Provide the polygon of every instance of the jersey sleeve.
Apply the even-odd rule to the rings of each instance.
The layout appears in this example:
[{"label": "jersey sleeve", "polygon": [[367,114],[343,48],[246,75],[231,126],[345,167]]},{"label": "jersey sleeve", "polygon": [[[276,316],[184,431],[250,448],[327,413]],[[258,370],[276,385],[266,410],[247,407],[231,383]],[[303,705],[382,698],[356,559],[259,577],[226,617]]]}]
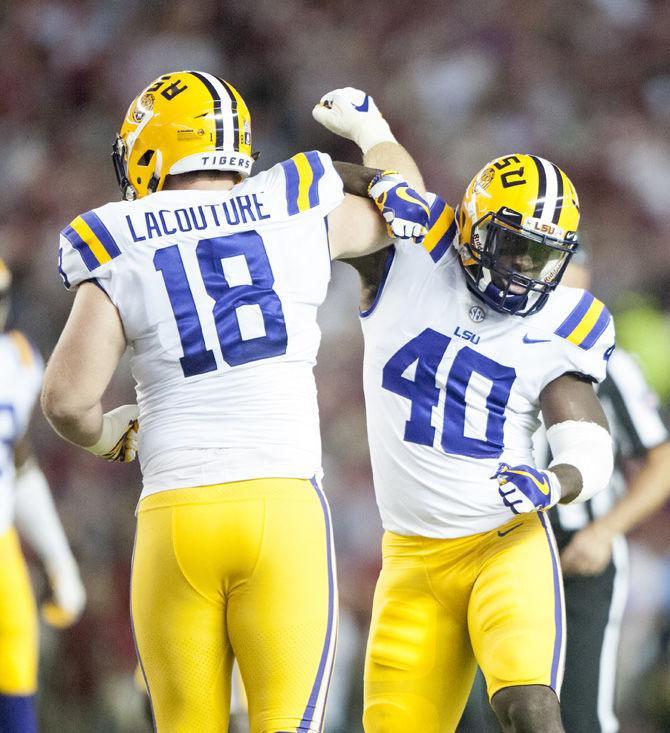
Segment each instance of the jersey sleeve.
[{"label": "jersey sleeve", "polygon": [[433,193],[427,193],[426,198],[430,206],[430,215],[428,232],[421,243],[435,263],[439,262],[448,250],[454,239],[457,229],[454,209],[445,201]]},{"label": "jersey sleeve", "polygon": [[44,363],[41,355],[36,347],[26,335],[19,331],[13,330],[8,333],[9,339],[16,356],[19,366],[18,376],[21,384],[16,386],[22,397],[23,410],[25,418],[22,422],[22,431],[23,433],[40,391],[44,369]]},{"label": "jersey sleeve", "polygon": [[285,211],[289,217],[308,211],[317,212],[324,217],[340,204],[344,198],[343,183],[329,155],[317,151],[301,152],[278,165],[281,175],[280,185],[284,198]]},{"label": "jersey sleeve", "polygon": [[668,440],[668,431],[659,411],[659,399],[648,384],[635,358],[625,352],[617,350],[610,362],[608,370],[608,378],[602,387],[600,393],[607,397],[613,411],[617,428],[616,439],[625,458],[643,456],[652,448]]},{"label": "jersey sleeve", "polygon": [[89,211],[75,218],[60,234],[58,267],[66,289],[73,289],[86,280],[103,278],[107,269],[106,265],[120,255],[121,251],[115,239],[99,214],[94,211]]},{"label": "jersey sleeve", "polygon": [[565,355],[566,361],[564,372],[572,371],[583,375],[599,383],[605,379],[608,361],[615,347],[614,321],[604,303],[587,291],[583,291],[577,303],[565,318],[559,324],[553,333],[566,341]]}]

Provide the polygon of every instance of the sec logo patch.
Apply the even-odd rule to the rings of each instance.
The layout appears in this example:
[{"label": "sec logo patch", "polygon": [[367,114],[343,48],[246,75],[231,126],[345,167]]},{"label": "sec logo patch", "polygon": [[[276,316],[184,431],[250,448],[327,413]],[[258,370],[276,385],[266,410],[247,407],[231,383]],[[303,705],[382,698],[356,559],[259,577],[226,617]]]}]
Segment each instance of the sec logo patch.
[{"label": "sec logo patch", "polygon": [[477,305],[475,305],[470,308],[469,312],[469,316],[472,321],[476,323],[482,322],[486,317],[486,313],[485,309]]}]

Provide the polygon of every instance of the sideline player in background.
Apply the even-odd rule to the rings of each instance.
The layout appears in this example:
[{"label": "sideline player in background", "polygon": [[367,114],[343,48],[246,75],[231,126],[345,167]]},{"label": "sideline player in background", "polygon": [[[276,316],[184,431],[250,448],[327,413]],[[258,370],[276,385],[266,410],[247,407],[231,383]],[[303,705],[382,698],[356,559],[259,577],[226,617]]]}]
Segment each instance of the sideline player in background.
[{"label": "sideline player in background", "polygon": [[5,331],[10,302],[11,274],[0,258],[0,732],[5,733],[33,733],[37,728],[34,699],[37,687],[38,645],[38,619],[28,572],[16,531],[39,556],[49,579],[52,596],[42,607],[44,621],[63,629],[77,620],[85,605],[85,593],[77,567],[55,509],[46,480],[34,459],[26,433],[31,413],[40,389],[43,367],[41,357],[23,334],[17,331]]},{"label": "sideline player in background", "polygon": [[[67,439],[111,460],[134,458],[139,408],[139,452],[143,478],[132,573],[132,616],[137,647],[158,731],[222,731],[228,725],[232,660],[237,659],[248,695],[251,732],[321,731],[336,638],[337,597],[330,515],[321,486],[321,450],[313,368],[320,336],[315,313],[325,296],[332,258],[355,256],[389,244],[386,226],[370,200],[343,194],[342,181],[329,157],[314,151],[300,154],[248,179],[253,161],[249,112],[239,93],[229,83],[205,72],[185,71],[163,75],[146,88],[130,106],[114,151],[116,169],[124,200],[81,214],[61,233],[60,268],[67,288],[77,289],[72,312],[49,363],[43,393],[43,410],[57,431]],[[395,236],[425,234],[428,206],[398,177],[358,168],[351,172],[377,201]],[[124,406],[103,415],[101,399],[127,344],[132,348],[131,367],[136,383],[138,406]]]},{"label": "sideline player in background", "polygon": [[[430,228],[421,248],[400,242],[353,264],[362,276],[361,315],[365,342],[364,381],[369,440],[376,494],[384,525],[383,564],[375,595],[366,663],[364,726],[367,733],[389,733],[411,730],[446,733],[455,729],[468,696],[478,662],[486,678],[491,704],[504,730],[517,733],[561,733],[559,698],[564,648],[564,608],[557,552],[551,528],[544,511],[559,502],[585,502],[606,486],[612,470],[612,447],[606,419],[592,385],[605,377],[606,362],[614,347],[612,321],[605,307],[588,292],[557,285],[576,247],[579,212],[576,192],[567,176],[553,164],[536,156],[515,153],[490,162],[473,178],[457,211],[431,195]],[[325,95],[313,115],[331,130],[356,141],[368,126],[378,124],[379,113],[365,93],[348,88]],[[546,470],[534,467],[531,440],[542,414],[554,459]],[[365,165],[375,165],[375,149],[364,155]]]}]

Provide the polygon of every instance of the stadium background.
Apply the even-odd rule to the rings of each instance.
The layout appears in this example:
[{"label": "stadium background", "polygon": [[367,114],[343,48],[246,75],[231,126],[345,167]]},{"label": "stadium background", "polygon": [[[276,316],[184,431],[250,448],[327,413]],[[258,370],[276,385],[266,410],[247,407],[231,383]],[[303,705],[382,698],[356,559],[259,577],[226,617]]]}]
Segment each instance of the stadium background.
[{"label": "stadium background", "polygon": [[[664,0],[530,0],[380,2],[287,0],[247,2],[167,0],[11,0],[0,7],[0,160],[0,255],[7,259],[15,274],[13,323],[29,333],[47,357],[69,311],[72,297],[63,289],[56,268],[57,232],[78,213],[119,197],[108,153],[129,101],[160,72],[182,68],[204,69],[232,81],[251,108],[254,149],[262,151],[258,169],[269,167],[300,150],[321,149],[340,159],[359,161],[354,145],[333,137],[311,120],[310,109],[323,93],[335,87],[353,85],[372,93],[402,143],[414,154],[430,187],[457,203],[469,178],[491,157],[518,150],[540,153],[566,169],[580,191],[584,238],[593,253],[595,291],[615,313],[620,340],[636,352],[666,405],[670,395],[670,231],[670,4]],[[138,468],[108,465],[58,440],[38,414],[34,422],[33,439],[82,570],[89,600],[83,620],[69,632],[42,631],[40,712],[44,731],[143,731],[141,700],[130,679],[135,663],[128,614],[129,567],[140,478]],[[379,553],[380,526],[372,492],[361,389],[361,339],[356,319],[357,281],[344,265],[335,265],[330,294],[320,316],[324,335],[317,368],[327,489],[334,511],[343,615],[339,657],[330,708],[331,731],[360,732],[361,656]],[[666,510],[633,536],[632,588],[622,643],[618,693],[623,733],[670,731],[670,526]],[[133,400],[132,383],[119,374],[106,398],[108,407]],[[44,592],[44,579],[35,567],[37,592]]]}]

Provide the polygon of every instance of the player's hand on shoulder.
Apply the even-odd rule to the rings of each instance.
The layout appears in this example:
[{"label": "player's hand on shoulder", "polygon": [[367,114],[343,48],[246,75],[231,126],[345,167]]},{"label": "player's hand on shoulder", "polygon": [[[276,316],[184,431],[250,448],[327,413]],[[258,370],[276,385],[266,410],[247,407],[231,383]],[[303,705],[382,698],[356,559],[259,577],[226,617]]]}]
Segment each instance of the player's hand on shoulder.
[{"label": "player's hand on shoulder", "polygon": [[49,578],[52,594],[52,598],[42,604],[41,609],[42,617],[47,624],[57,628],[67,628],[76,622],[83,612],[86,602],[86,593],[76,563],[72,562],[63,563],[57,568],[49,570]]},{"label": "player's hand on shoulder", "polygon": [[499,485],[498,490],[503,503],[515,514],[528,513],[547,509],[556,504],[561,498],[561,488],[558,479],[554,473],[547,470],[543,471],[525,464],[510,466],[504,463],[500,463],[493,478],[497,479]]},{"label": "player's hand on shoulder", "polygon": [[402,175],[394,171],[384,171],[376,176],[371,182],[367,193],[373,200],[386,222],[387,230],[390,237],[404,239],[414,238],[417,243],[421,242],[428,231],[430,215],[430,208],[428,203],[419,193],[412,189]]},{"label": "player's hand on shoulder", "polygon": [[396,142],[388,124],[381,114],[372,97],[363,91],[349,87],[334,90],[325,94],[314,108],[312,114],[315,120],[337,135],[350,139],[358,145],[364,153],[375,145],[382,142]]},{"label": "player's hand on shoulder", "polygon": [[139,425],[138,419],[139,409],[137,405],[124,405],[108,412],[103,415],[102,433],[98,441],[94,445],[86,447],[86,450],[107,460],[128,463],[135,459],[137,452]]}]

